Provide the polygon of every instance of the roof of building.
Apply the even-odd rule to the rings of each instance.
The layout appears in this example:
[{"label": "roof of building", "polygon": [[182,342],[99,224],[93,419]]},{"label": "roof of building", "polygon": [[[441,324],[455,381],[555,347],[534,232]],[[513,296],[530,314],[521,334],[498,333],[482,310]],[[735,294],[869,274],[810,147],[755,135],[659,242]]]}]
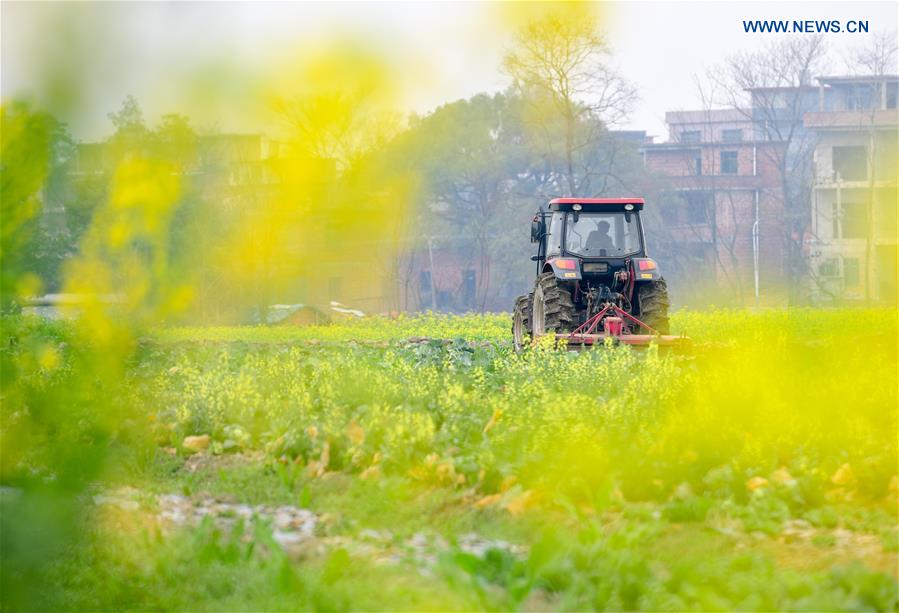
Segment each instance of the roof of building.
[{"label": "roof of building", "polygon": [[887,74],[883,75],[849,75],[821,76],[817,77],[818,82],[822,84],[840,84],[863,83],[868,83],[885,81],[892,82],[899,82],[899,75],[893,74]]},{"label": "roof of building", "polygon": [[667,124],[699,124],[741,122],[747,122],[751,121],[751,109],[711,109],[709,110],[673,111],[666,112],[665,119]]},{"label": "roof of building", "polygon": [[779,91],[802,91],[813,92],[818,90],[818,86],[808,85],[804,85],[800,86],[782,86],[758,87],[744,88],[744,91],[752,92]]},{"label": "roof of building", "polygon": [[647,143],[640,147],[640,151],[689,150],[698,150],[706,148],[714,148],[733,149],[743,147],[772,147],[783,146],[783,141],[771,140],[747,139],[735,141],[713,140],[715,141],[702,141],[690,143],[680,142],[675,141],[655,143]]},{"label": "roof of building", "polygon": [[649,138],[645,130],[610,130],[608,134],[621,141],[625,141],[634,142],[642,144]]}]

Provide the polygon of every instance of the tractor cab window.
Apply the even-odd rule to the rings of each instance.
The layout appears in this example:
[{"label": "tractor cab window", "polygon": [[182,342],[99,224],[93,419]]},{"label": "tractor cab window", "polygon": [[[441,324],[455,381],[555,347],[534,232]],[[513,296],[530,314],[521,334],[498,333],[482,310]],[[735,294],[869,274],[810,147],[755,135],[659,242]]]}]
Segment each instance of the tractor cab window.
[{"label": "tractor cab window", "polygon": [[636,215],[630,215],[630,221],[626,220],[625,213],[581,213],[575,223],[573,214],[568,214],[565,246],[568,252],[583,257],[621,257],[636,253],[640,250],[639,229]]},{"label": "tractor cab window", "polygon": [[547,255],[556,255],[561,254],[563,221],[564,213],[554,213],[550,218],[549,223],[547,241]]}]

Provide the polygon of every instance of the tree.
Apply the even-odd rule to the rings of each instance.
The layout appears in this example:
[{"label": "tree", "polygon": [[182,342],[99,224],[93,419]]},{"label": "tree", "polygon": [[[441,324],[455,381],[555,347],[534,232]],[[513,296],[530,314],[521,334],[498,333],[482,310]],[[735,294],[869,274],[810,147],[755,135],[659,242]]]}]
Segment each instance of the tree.
[{"label": "tree", "polygon": [[[387,67],[377,55],[360,52],[353,44],[311,55],[295,67],[297,80],[290,90],[276,100],[276,109],[286,125],[284,154],[270,160],[277,179],[276,194],[265,200],[247,227],[255,232],[252,248],[262,276],[281,282],[264,271],[284,271],[278,276],[294,286],[302,279],[307,300],[323,303],[345,300],[343,287],[352,287],[354,306],[366,310],[393,308],[391,285],[398,279],[395,255],[401,242],[399,228],[418,199],[413,196],[415,182],[384,163],[386,150],[402,130],[401,116],[392,111],[396,84]],[[332,253],[323,266],[319,253]],[[289,234],[283,230],[286,225],[296,230]],[[354,274],[364,268],[368,274]]]},{"label": "tree", "polygon": [[438,242],[455,249],[470,261],[476,271],[476,307],[483,310],[495,293],[494,264],[496,258],[507,253],[506,239],[512,231],[524,233],[508,224],[518,174],[527,168],[527,157],[523,150],[517,115],[521,101],[513,95],[497,94],[493,96],[479,94],[468,100],[462,100],[442,106],[431,114],[413,122],[407,141],[406,155],[413,161],[423,181],[431,219],[429,234],[441,237]]},{"label": "tree", "polygon": [[803,241],[810,223],[810,206],[813,184],[812,163],[815,141],[814,134],[804,128],[804,114],[817,108],[817,90],[812,79],[823,73],[826,63],[826,46],[823,36],[793,37],[772,42],[757,51],[736,53],[705,73],[709,97],[718,104],[738,111],[752,122],[756,140],[780,142],[781,147],[766,147],[763,152],[777,169],[785,216],[780,222],[785,255],[784,268],[789,303],[799,302],[800,289],[807,272],[803,249]]},{"label": "tree", "polygon": [[[559,173],[530,136],[528,123],[534,103],[513,86],[503,94],[489,95],[481,94],[440,107],[429,115],[411,120],[409,131],[398,139],[399,146],[397,158],[421,179],[424,207],[418,227],[419,236],[433,237],[432,245],[451,252],[459,261],[458,266],[473,269],[477,275],[474,304],[457,303],[449,308],[507,309],[515,295],[525,292],[533,282],[532,248],[527,239],[528,223],[535,210],[565,189],[558,182]],[[646,176],[638,149],[643,142],[641,133],[615,134],[604,130],[603,137],[578,152],[578,160],[603,180],[596,182],[597,191],[616,190],[620,193],[643,193]],[[419,304],[431,304],[435,298],[429,292],[418,300]],[[459,290],[463,288],[440,287],[444,290]],[[532,95],[534,90],[526,90],[523,94]]]},{"label": "tree", "polygon": [[137,100],[130,95],[125,98],[119,111],[107,113],[107,116],[113,125],[115,131],[108,141],[113,155],[113,165],[126,156],[144,154],[149,146],[150,131],[145,122],[142,110]]},{"label": "tree", "polygon": [[188,117],[180,114],[170,113],[164,115],[160,124],[152,134],[152,139],[157,156],[184,171],[197,164],[198,144],[198,135],[191,125]]},{"label": "tree", "polygon": [[56,239],[44,218],[47,211],[59,209],[65,196],[64,184],[65,166],[72,154],[72,140],[65,125],[49,114],[33,108],[25,102],[12,102],[0,109],[2,116],[2,164],[0,168],[0,260],[0,308],[8,308],[17,296],[23,293],[36,293],[57,285],[59,264],[67,255],[66,243]]},{"label": "tree", "polygon": [[513,48],[506,54],[503,64],[505,71],[513,78],[514,86],[528,106],[523,118],[531,128],[536,153],[554,169],[548,179],[554,194],[566,189],[571,195],[594,193],[597,170],[591,162],[589,153],[604,136],[606,127],[623,118],[629,111],[636,98],[635,89],[613,69],[609,62],[609,50],[590,13],[577,11],[557,11],[527,24],[519,31]]},{"label": "tree", "polygon": [[[877,32],[868,45],[854,49],[850,56],[850,64],[855,70],[867,75],[876,76],[882,76],[897,73],[897,30]],[[880,85],[877,92],[880,93]]]},{"label": "tree", "polygon": [[128,95],[123,102],[119,111],[107,113],[107,116],[110,120],[115,128],[116,135],[121,135],[130,133],[143,135],[148,131],[144,119],[142,110],[134,96]]}]

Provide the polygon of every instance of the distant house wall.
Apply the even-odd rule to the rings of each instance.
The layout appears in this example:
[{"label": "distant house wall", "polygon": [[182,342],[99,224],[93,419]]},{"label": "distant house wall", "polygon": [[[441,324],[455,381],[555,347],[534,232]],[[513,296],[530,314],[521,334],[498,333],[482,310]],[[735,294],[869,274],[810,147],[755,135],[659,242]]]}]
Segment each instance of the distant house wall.
[{"label": "distant house wall", "polygon": [[708,291],[712,288],[719,292],[719,297],[746,303],[754,302],[756,265],[753,235],[757,212],[759,292],[764,303],[778,303],[783,300],[784,266],[784,248],[782,226],[784,211],[780,177],[777,164],[784,151],[779,143],[753,140],[754,130],[749,111],[715,110],[667,113],[671,142],[647,145],[643,148],[646,170],[667,177],[667,186],[657,203],[649,203],[647,207],[658,206],[671,255],[682,263],[678,284]]},{"label": "distant house wall", "polygon": [[897,141],[899,137],[899,117],[896,107],[897,76],[878,77],[823,77],[820,110],[805,114],[805,125],[817,134],[814,158],[814,186],[812,202],[812,225],[808,253],[812,289],[821,301],[873,301],[894,306],[897,302],[897,259],[899,194],[897,190]]},{"label": "distant house wall", "polygon": [[413,251],[407,289],[408,299],[405,307],[409,310],[432,310],[454,312],[464,312],[478,310],[477,292],[480,272],[477,257],[455,241],[445,240],[430,249],[423,247]]}]

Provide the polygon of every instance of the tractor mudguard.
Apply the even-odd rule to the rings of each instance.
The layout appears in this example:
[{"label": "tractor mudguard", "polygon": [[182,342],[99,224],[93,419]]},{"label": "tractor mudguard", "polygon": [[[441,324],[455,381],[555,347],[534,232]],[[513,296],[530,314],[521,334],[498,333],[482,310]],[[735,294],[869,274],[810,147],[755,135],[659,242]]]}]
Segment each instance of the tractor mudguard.
[{"label": "tractor mudguard", "polygon": [[550,267],[556,278],[567,281],[577,281],[582,279],[581,264],[577,258],[554,258],[547,261],[543,271],[547,271]]}]

